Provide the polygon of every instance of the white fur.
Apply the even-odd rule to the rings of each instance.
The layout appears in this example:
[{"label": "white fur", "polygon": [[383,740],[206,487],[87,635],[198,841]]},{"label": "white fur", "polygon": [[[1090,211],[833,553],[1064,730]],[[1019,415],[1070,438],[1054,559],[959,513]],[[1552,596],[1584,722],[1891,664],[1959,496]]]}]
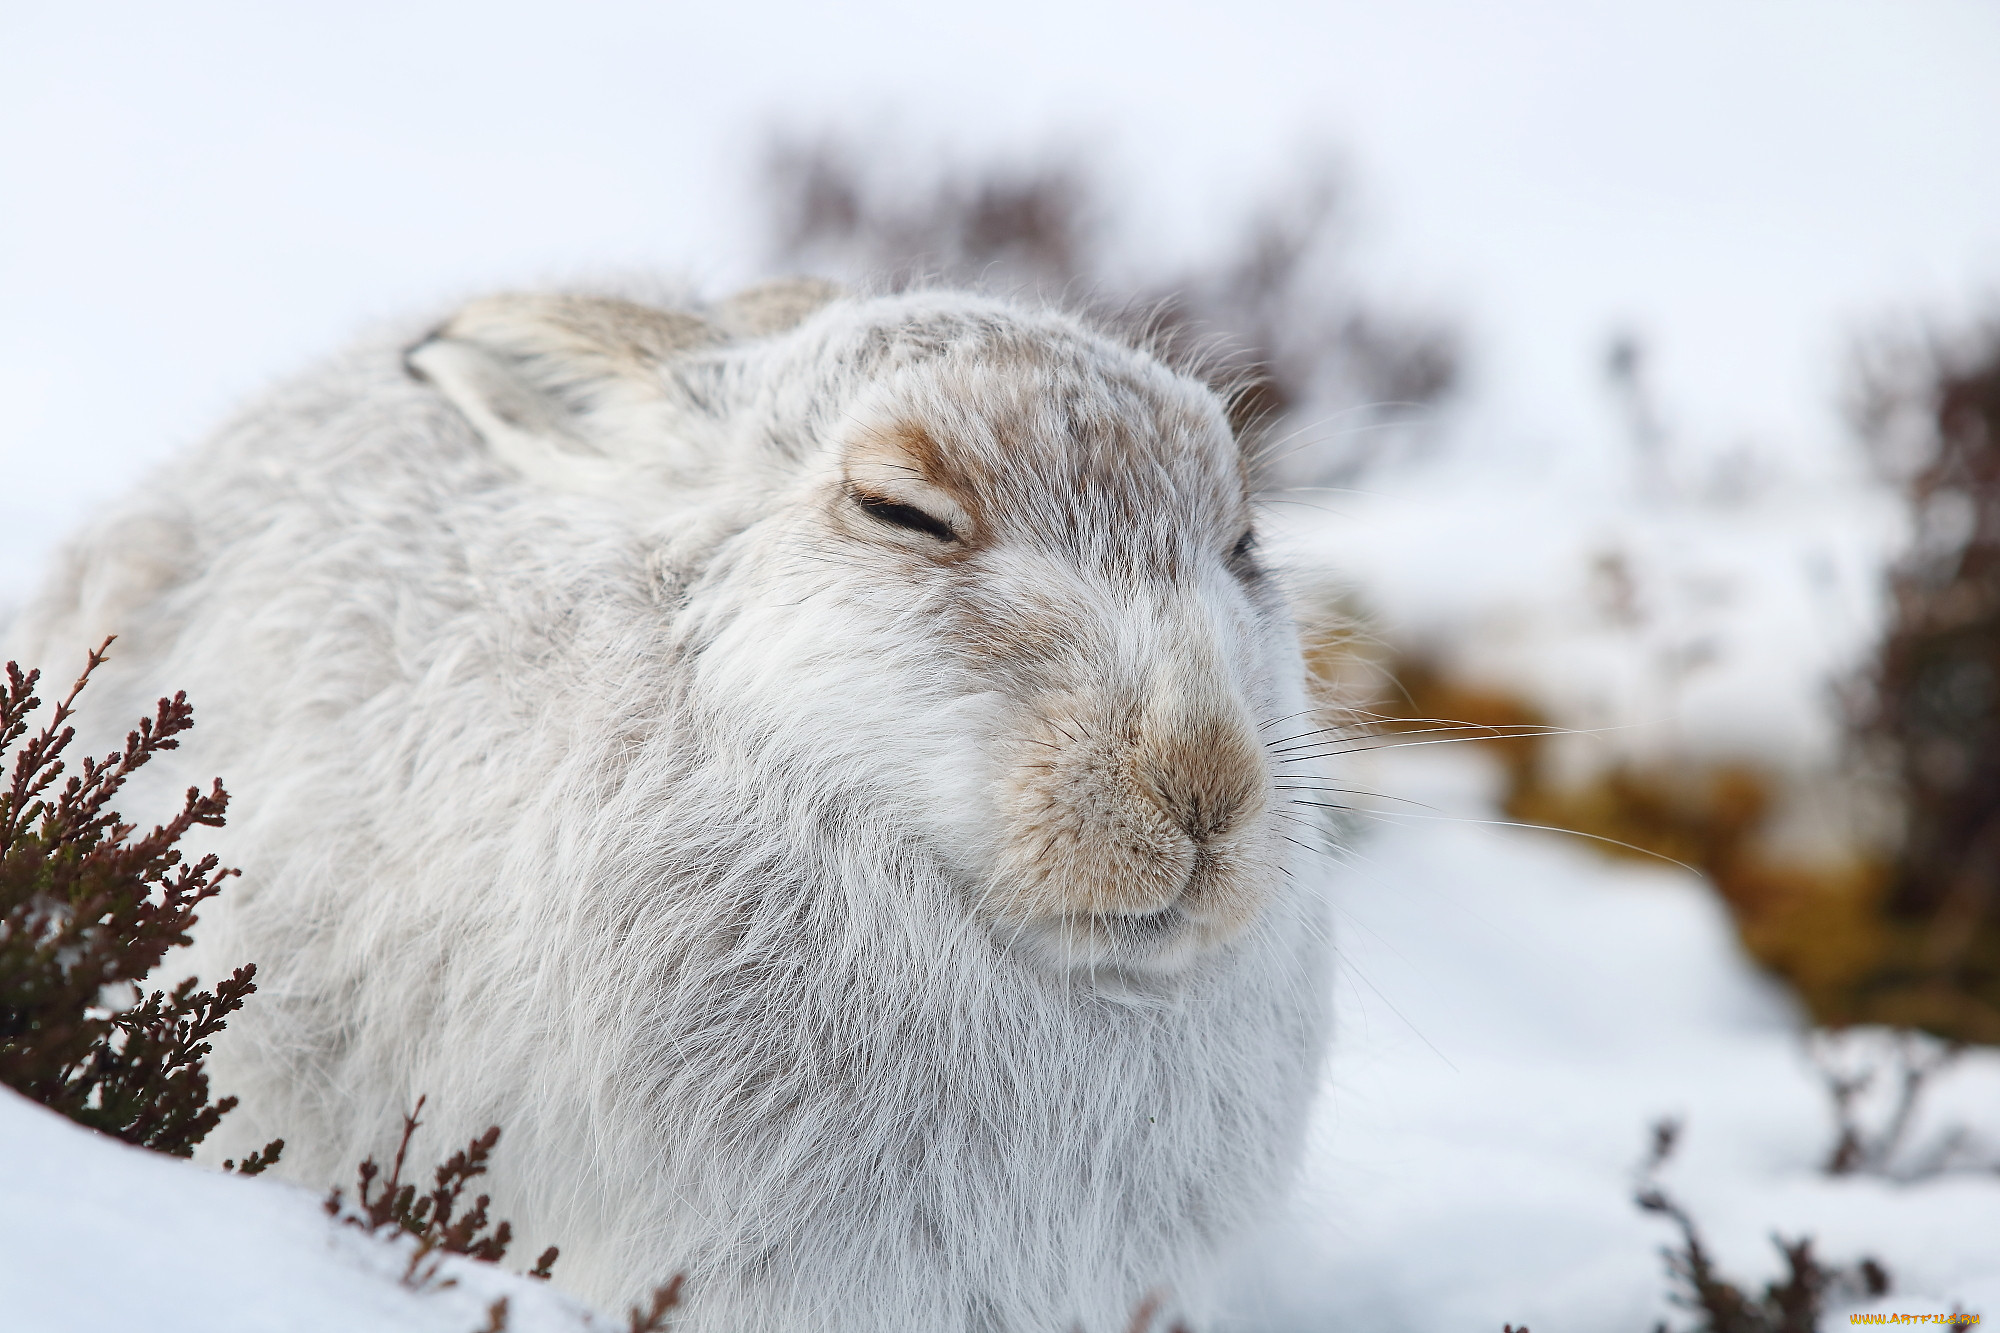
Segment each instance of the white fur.
[{"label": "white fur", "polygon": [[[77,541],[64,571],[16,628],[15,653],[62,677],[99,635],[120,634],[87,713],[106,732],[165,691],[187,689],[199,723],[152,791],[222,775],[236,802],[212,846],[245,875],[204,911],[194,952],[204,977],[255,960],[262,987],[217,1043],[215,1083],[243,1100],[203,1152],[219,1159],[284,1135],[283,1173],[323,1188],[392,1146],[400,1112],[429,1094],[417,1157],[433,1161],[491,1122],[505,1127],[490,1186],[525,1255],[559,1242],[558,1282],[609,1303],[687,1269],[690,1330],[1115,1330],[1153,1290],[1198,1313],[1213,1262],[1284,1187],[1321,1051],[1323,932],[1306,859],[1277,814],[1263,727],[1305,709],[1297,638],[1271,584],[1228,560],[1248,505],[1220,405],[1196,383],[1065,316],[950,292],[865,300],[780,288],[626,336],[571,328],[532,298],[478,303],[403,362],[420,329],[367,343],[274,394]],[[910,419],[991,450],[1038,449],[974,559],[860,511],[848,485],[899,484],[867,433]],[[1176,878],[1210,846],[1160,813],[1189,788],[1203,798],[1254,769],[1254,790],[1225,799],[1208,880]],[[1058,477],[1105,440],[1138,452]],[[1167,877],[1128,903],[1127,863]],[[913,477],[909,496],[938,508],[958,503]]]}]

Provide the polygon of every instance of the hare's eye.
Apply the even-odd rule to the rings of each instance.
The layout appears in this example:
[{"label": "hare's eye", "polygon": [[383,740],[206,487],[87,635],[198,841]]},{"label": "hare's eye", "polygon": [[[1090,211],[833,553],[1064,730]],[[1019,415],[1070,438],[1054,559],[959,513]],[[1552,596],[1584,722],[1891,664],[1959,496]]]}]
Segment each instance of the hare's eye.
[{"label": "hare's eye", "polygon": [[864,512],[879,522],[926,534],[942,542],[955,542],[959,538],[950,525],[921,509],[862,491],[854,491],[854,499]]},{"label": "hare's eye", "polygon": [[1255,546],[1255,531],[1246,529],[1239,538],[1231,550],[1230,555],[1231,560],[1240,561],[1246,559],[1250,556]]}]

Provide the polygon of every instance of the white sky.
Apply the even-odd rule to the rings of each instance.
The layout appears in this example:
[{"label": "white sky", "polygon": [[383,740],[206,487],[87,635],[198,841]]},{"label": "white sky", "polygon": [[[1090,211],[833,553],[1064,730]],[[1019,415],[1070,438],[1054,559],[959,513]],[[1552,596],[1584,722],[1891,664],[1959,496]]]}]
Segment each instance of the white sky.
[{"label": "white sky", "polygon": [[769,127],[851,126],[888,135],[902,152],[1077,145],[1103,155],[1155,247],[1196,245],[1306,145],[1333,146],[1353,165],[1369,280],[1456,315],[1471,332],[1475,386],[1466,429],[1496,451],[1582,452],[1615,430],[1596,372],[1606,332],[1629,325],[1649,336],[1668,417],[1690,443],[1757,442],[1798,459],[1831,452],[1840,357],[1851,333],[1898,312],[1960,313],[2000,299],[2000,10],[1995,0],[1528,0],[1114,5],[1065,0],[950,6],[858,0],[839,5],[445,4],[36,6],[0,0],[0,467],[0,605],[22,592],[34,558],[94,500],[130,486],[140,464],[199,434],[247,391],[337,343],[362,322],[484,285],[640,262],[727,283],[753,268],[747,182]]}]

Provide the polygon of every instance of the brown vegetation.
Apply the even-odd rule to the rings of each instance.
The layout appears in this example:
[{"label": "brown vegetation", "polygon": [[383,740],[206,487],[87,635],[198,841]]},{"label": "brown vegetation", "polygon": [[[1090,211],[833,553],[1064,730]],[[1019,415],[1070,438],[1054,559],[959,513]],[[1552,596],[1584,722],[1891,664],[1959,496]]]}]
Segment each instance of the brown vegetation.
[{"label": "brown vegetation", "polygon": [[[371,1157],[360,1164],[353,1207],[348,1207],[339,1188],[324,1201],[327,1213],[371,1233],[407,1234],[416,1240],[403,1281],[412,1286],[428,1286],[437,1276],[436,1254],[456,1254],[495,1263],[504,1257],[513,1236],[510,1222],[489,1223],[490,1195],[478,1195],[470,1209],[458,1211],[467,1182],[488,1172],[487,1162],[501,1134],[498,1126],[491,1127],[435,1169],[433,1189],[420,1193],[416,1184],[402,1181],[402,1173],[425,1099],[420,1097],[415,1108],[407,1113],[390,1172],[375,1191],[382,1170]],[[541,1254],[528,1276],[547,1279],[560,1251],[552,1245]]]},{"label": "brown vegetation", "polygon": [[[387,1178],[372,1157],[360,1164],[352,1203],[336,1188],[323,1203],[327,1213],[372,1235],[414,1238],[402,1282],[416,1288],[452,1286],[452,1279],[439,1276],[442,1255],[453,1254],[491,1263],[502,1261],[513,1239],[511,1223],[489,1219],[490,1195],[477,1195],[470,1208],[461,1209],[467,1183],[488,1172],[488,1163],[502,1133],[493,1125],[434,1169],[432,1189],[424,1191],[401,1177],[426,1098],[421,1097],[406,1117]],[[647,1306],[629,1309],[630,1333],[664,1333],[682,1302],[684,1274],[654,1288]],[[500,1333],[508,1327],[508,1303],[503,1297],[489,1306],[485,1333]],[[526,1276],[548,1280],[560,1251],[553,1244],[544,1250]]]},{"label": "brown vegetation", "polygon": [[[187,1157],[237,1102],[232,1096],[211,1103],[204,1063],[211,1038],[254,989],[255,966],[244,966],[206,992],[191,978],[146,996],[136,988],[173,948],[187,944],[197,906],[219,892],[233,872],[209,855],[187,864],[176,845],[192,828],[222,825],[229,798],[218,780],[207,794],[190,787],[176,816],[143,835],[109,806],[129,778],[193,726],[193,711],[183,694],[159,701],[154,717],[141,719],[119,752],[84,760],[66,777],[76,700],[105,656],[107,640],[35,735],[28,735],[39,674],[9,662],[0,689],[0,755],[11,751],[11,772],[0,792],[0,1081],[89,1127],[164,1153]],[[253,1175],[277,1159],[281,1140],[251,1155],[239,1169]]]},{"label": "brown vegetation", "polygon": [[[1727,1278],[1718,1267],[1689,1211],[1659,1183],[1658,1176],[1678,1144],[1681,1126],[1668,1119],[1653,1126],[1650,1152],[1641,1172],[1635,1203],[1643,1210],[1669,1219],[1680,1232],[1680,1244],[1661,1248],[1670,1284],[1668,1301],[1698,1317],[1691,1333],[1815,1333],[1829,1298],[1873,1298],[1890,1292],[1891,1275],[1878,1261],[1863,1257],[1851,1267],[1826,1265],[1815,1256],[1811,1237],[1787,1240],[1775,1234],[1771,1238],[1785,1261],[1786,1273],[1757,1293]],[[1667,1333],[1664,1322],[1655,1333]]]},{"label": "brown vegetation", "polygon": [[1873,1004],[1906,1023],[1974,1041],[2000,1042],[2000,326],[1951,343],[1930,340],[1885,353],[1865,377],[1859,416],[1863,432],[1885,474],[1902,486],[1916,521],[1916,547],[1893,573],[1894,615],[1865,689],[1857,691],[1857,730],[1879,764],[1891,772],[1903,800],[1904,836],[1882,900],[1882,916],[1897,931],[1898,947],[1886,952],[1869,984]]}]

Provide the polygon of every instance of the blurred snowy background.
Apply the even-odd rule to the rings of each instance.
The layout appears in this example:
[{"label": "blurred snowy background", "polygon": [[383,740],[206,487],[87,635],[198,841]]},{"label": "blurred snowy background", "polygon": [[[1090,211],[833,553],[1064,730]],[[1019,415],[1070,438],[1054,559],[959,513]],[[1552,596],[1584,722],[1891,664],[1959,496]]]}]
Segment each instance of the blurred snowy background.
[{"label": "blurred snowy background", "polygon": [[[1930,661],[1917,588],[1951,599],[1990,528],[1975,421],[1972,476],[1936,477],[1939,384],[1981,381],[1981,325],[2000,305],[2000,8],[1986,0],[1817,0],[1124,6],[1028,0],[1001,8],[860,1],[841,6],[461,5],[0,7],[0,619],[65,531],[250,394],[376,320],[490,288],[665,268],[716,294],[775,270],[932,271],[1140,306],[1274,368],[1260,399],[1279,460],[1269,522],[1299,564],[1305,608],[1360,620],[1317,655],[1384,713],[1564,735],[1357,754],[1361,836],[1337,874],[1340,1042],[1295,1214],[1252,1248],[1239,1279],[1246,1328],[1637,1330],[1701,1317],[1666,1305],[1672,1220],[1633,1205],[1651,1124],[1678,1116],[1681,1145],[1657,1173],[1732,1277],[1755,1292],[1784,1269],[1768,1235],[1812,1236],[1829,1265],[1879,1259],[1892,1293],[1829,1292],[1829,1309],[2000,1312],[2000,1054],[1976,1045],[1923,1078],[1908,1121],[1896,1124],[1898,1079],[1948,1051],[1898,1028],[2000,1043],[2000,868],[1930,891],[1909,848],[1949,861],[1971,844],[1928,829],[1918,789],[1978,803],[1997,732],[1992,635],[1950,660],[1957,754],[1870,692]],[[191,1311],[188,1326],[233,1327],[227,1299]],[[1844,1122],[1859,1147],[1831,1174]]]}]

